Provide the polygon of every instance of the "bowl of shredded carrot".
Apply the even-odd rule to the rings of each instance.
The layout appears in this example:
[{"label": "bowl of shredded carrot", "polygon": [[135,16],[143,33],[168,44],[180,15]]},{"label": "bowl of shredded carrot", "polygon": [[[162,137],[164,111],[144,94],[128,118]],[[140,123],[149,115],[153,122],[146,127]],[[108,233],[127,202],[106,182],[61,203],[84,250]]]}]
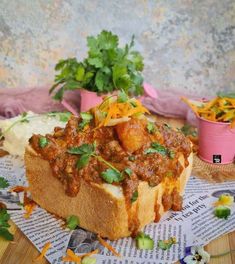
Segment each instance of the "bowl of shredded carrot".
[{"label": "bowl of shredded carrot", "polygon": [[198,156],[203,160],[210,163],[222,164],[226,164],[234,162],[235,154],[235,93],[231,93],[227,94],[219,93],[216,97],[211,100],[202,102],[190,100],[186,98],[181,98],[193,111],[196,115],[198,119],[198,125],[199,147]]}]

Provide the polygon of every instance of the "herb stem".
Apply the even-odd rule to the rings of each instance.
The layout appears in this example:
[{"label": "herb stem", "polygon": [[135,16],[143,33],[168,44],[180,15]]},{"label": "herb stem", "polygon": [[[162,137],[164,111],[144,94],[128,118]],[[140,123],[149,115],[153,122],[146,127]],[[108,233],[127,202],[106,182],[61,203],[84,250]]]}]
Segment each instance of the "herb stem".
[{"label": "herb stem", "polygon": [[16,121],[9,126],[6,130],[2,132],[0,136],[0,141],[4,136],[7,132],[9,132],[16,124],[26,121],[24,120],[28,120],[28,118],[32,118],[34,116],[29,117],[25,116],[27,117],[24,117]]},{"label": "herb stem", "polygon": [[117,169],[107,161],[100,156],[93,154],[91,155],[95,157],[98,159],[98,160],[104,163],[111,168],[117,172],[119,173],[121,172]]}]

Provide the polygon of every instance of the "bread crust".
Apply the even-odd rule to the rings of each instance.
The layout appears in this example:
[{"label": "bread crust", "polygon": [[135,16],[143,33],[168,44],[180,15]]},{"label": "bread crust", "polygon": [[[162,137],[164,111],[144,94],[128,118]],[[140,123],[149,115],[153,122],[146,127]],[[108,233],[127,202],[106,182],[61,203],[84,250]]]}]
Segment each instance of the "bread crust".
[{"label": "bread crust", "polygon": [[[124,196],[121,187],[111,187],[107,184],[100,185],[95,183],[88,183],[82,179],[79,191],[76,197],[70,197],[65,194],[64,185],[53,175],[49,162],[43,159],[28,145],[25,152],[26,175],[29,182],[29,189],[32,195],[33,200],[43,208],[52,213],[63,218],[66,218],[71,215],[75,215],[79,217],[81,227],[107,238],[114,240],[131,235],[128,224],[129,217]],[[186,184],[191,172],[193,156],[192,152],[188,158],[189,164],[183,171],[180,176],[175,180],[166,179],[155,187],[150,187],[147,182],[141,181],[138,187],[138,191],[139,195],[137,201],[131,206],[131,214],[138,218],[139,222],[139,229],[140,229],[155,219],[155,206],[157,201],[159,208],[158,213],[161,217],[164,213],[164,209],[162,203],[162,197],[165,192],[171,193],[175,187],[181,195],[183,194]],[[183,155],[179,158],[181,163],[184,167],[184,158]]]}]

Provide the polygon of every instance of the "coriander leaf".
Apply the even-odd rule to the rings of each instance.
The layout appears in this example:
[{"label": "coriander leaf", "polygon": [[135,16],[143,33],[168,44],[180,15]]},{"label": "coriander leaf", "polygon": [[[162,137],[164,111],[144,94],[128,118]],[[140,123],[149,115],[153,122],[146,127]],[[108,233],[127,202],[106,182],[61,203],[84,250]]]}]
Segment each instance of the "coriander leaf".
[{"label": "coriander leaf", "polygon": [[173,244],[176,244],[176,240],[175,237],[171,237],[170,239],[166,240],[159,240],[158,243],[158,247],[163,250],[167,250],[170,249]]},{"label": "coriander leaf", "polygon": [[81,169],[85,167],[89,162],[91,155],[92,154],[85,154],[81,155],[81,156],[76,165],[77,167],[77,169]]},{"label": "coriander leaf", "polygon": [[104,30],[98,35],[97,40],[99,44],[99,48],[102,49],[107,50],[116,48],[118,45],[118,36],[113,34],[110,32]]},{"label": "coriander leaf", "polygon": [[171,159],[174,159],[175,155],[175,152],[172,150],[168,150],[168,154]]},{"label": "coriander leaf", "polygon": [[103,62],[101,58],[97,57],[93,58],[88,58],[88,60],[87,60],[89,64],[95,66],[97,68],[102,68],[103,66]]},{"label": "coriander leaf", "polygon": [[9,187],[9,184],[7,180],[2,177],[0,177],[0,189],[3,189]]},{"label": "coriander leaf", "polygon": [[80,115],[83,120],[89,121],[93,119],[93,115],[91,113],[87,112],[81,112]]},{"label": "coriander leaf", "polygon": [[136,159],[135,156],[129,156],[128,159],[130,161],[134,161]]},{"label": "coriander leaf", "polygon": [[124,169],[124,172],[129,176],[131,176],[132,172],[133,171],[129,168],[125,168],[127,169]]},{"label": "coriander leaf", "polygon": [[77,229],[75,228],[79,225],[79,221],[80,222],[78,217],[74,215],[69,216],[66,220],[66,227],[67,227],[71,230]]},{"label": "coriander leaf", "polygon": [[53,99],[61,101],[63,97],[65,89],[63,85],[56,93],[53,97]]},{"label": "coriander leaf", "polygon": [[77,71],[75,77],[76,81],[83,81],[85,73],[85,71],[84,67],[80,65],[77,69]]},{"label": "coriander leaf", "polygon": [[136,190],[133,194],[131,200],[132,203],[136,201],[138,197],[138,191]]},{"label": "coriander leaf", "polygon": [[154,247],[154,242],[152,238],[148,235],[144,234],[143,232],[139,232],[135,239],[137,244],[137,248],[140,249],[152,250]]},{"label": "coriander leaf", "polygon": [[117,99],[118,104],[119,103],[123,103],[127,102],[129,98],[128,99],[128,95],[124,92],[126,91],[123,91],[119,92]]},{"label": "coriander leaf", "polygon": [[154,142],[151,144],[151,148],[148,149],[144,151],[144,154],[158,153],[165,156],[166,154],[167,156],[167,149],[162,145],[158,143]]},{"label": "coriander leaf", "polygon": [[60,70],[64,67],[67,62],[67,60],[58,60],[60,61],[56,64],[55,69],[56,71]]},{"label": "coriander leaf", "polygon": [[67,122],[71,116],[72,114],[69,112],[51,112],[47,114],[49,117],[58,117],[59,119],[59,121],[63,122]]},{"label": "coriander leaf", "polygon": [[10,241],[12,241],[14,238],[13,234],[10,233],[7,228],[0,227],[0,237],[2,237],[7,240]]},{"label": "coriander leaf", "polygon": [[230,217],[231,212],[230,208],[229,208],[225,206],[219,206],[217,207],[216,207],[214,211],[214,215],[219,218],[227,219],[228,217],[229,215]]},{"label": "coriander leaf", "polygon": [[27,112],[23,112],[21,115],[21,119],[20,122],[22,123],[26,122],[27,124],[29,121],[27,118],[28,113]]},{"label": "coriander leaf", "polygon": [[4,208],[2,209],[0,209],[0,236],[1,236],[6,239],[9,240],[13,240],[13,235],[9,232],[7,228],[11,227],[10,226],[8,223],[9,218],[10,220],[10,215],[8,214],[6,209]]},{"label": "coriander leaf", "polygon": [[147,127],[148,133],[153,134],[156,132],[156,127],[154,123],[152,122],[148,122]]},{"label": "coriander leaf", "polygon": [[87,125],[89,124],[89,121],[85,120],[83,120],[79,123],[78,128],[82,131],[86,126]]},{"label": "coriander leaf", "polygon": [[144,67],[143,60],[143,58],[140,53],[136,51],[132,51],[130,54],[130,60],[134,65],[136,70],[138,71],[142,71]]},{"label": "coriander leaf", "polygon": [[105,75],[100,69],[96,74],[95,81],[96,87],[97,85],[98,91],[102,92],[101,91],[103,90],[105,82],[104,83]]},{"label": "coriander leaf", "polygon": [[46,147],[48,144],[49,143],[47,138],[45,137],[40,137],[39,140],[39,146],[42,148]]},{"label": "coriander leaf", "polygon": [[197,132],[195,128],[189,124],[185,124],[184,126],[180,128],[180,130],[185,136],[189,136],[190,135],[194,137],[198,136],[197,135]]},{"label": "coriander leaf", "polygon": [[117,170],[111,169],[107,169],[107,170],[101,173],[101,177],[108,183],[119,182],[123,180],[123,177],[121,173],[116,171]]},{"label": "coriander leaf", "polygon": [[91,154],[89,155],[93,154],[93,153],[95,150],[95,144],[89,144],[85,143],[83,144],[78,147],[73,147],[67,150],[68,153],[73,154]]}]

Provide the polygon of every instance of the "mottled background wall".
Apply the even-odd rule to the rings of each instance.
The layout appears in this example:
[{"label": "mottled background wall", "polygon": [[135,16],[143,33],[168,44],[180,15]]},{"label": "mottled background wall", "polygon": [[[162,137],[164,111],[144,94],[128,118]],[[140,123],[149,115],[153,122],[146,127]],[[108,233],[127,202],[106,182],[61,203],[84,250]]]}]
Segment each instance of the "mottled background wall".
[{"label": "mottled background wall", "polygon": [[162,89],[172,88],[196,94],[211,94],[220,89],[235,90],[235,0],[229,0],[160,0],[54,0],[0,0],[0,89],[11,87],[41,85],[50,85],[53,81],[55,63],[62,57],[74,57],[83,58],[86,54],[86,36],[93,34],[97,34],[103,29],[111,30],[120,36],[122,44],[129,41],[132,34],[136,35],[136,48],[143,53],[145,60],[145,80]]}]

